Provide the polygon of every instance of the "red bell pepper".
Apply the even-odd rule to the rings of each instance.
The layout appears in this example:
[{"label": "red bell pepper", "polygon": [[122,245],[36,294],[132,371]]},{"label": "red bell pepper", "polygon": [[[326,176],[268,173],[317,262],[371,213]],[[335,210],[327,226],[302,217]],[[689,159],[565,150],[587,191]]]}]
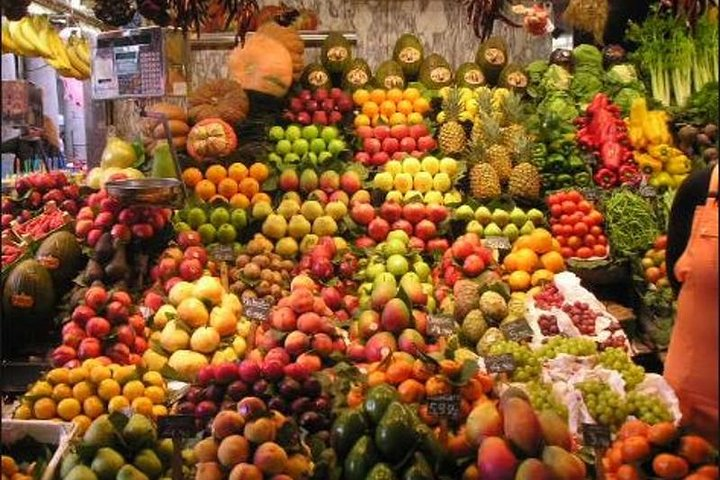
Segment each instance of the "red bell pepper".
[{"label": "red bell pepper", "polygon": [[607,168],[602,168],[598,170],[594,176],[594,180],[597,185],[604,189],[609,189],[614,187],[617,183],[617,175],[611,170]]}]

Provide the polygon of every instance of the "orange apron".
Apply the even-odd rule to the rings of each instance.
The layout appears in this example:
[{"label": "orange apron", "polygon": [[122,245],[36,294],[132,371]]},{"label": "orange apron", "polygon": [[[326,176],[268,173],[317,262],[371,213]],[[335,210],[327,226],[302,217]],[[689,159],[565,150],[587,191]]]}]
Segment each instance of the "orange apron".
[{"label": "orange apron", "polygon": [[[690,239],[685,250],[675,266],[675,275],[682,284],[678,300],[677,317],[674,325],[665,366],[664,375],[679,397],[684,424],[717,446],[719,429],[718,420],[718,304],[718,201],[709,194],[705,204],[697,207],[694,215]],[[718,166],[712,172],[709,192],[718,192]]]}]

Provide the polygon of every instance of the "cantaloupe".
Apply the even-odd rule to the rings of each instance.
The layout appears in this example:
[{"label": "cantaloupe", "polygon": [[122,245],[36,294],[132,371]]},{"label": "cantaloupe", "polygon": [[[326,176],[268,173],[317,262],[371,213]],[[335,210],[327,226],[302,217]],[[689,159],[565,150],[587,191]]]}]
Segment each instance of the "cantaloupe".
[{"label": "cantaloupe", "polygon": [[237,46],[229,55],[228,62],[228,69],[230,76],[238,82],[246,90],[250,90],[276,97],[283,97],[288,91],[291,85],[293,76],[293,64],[291,56],[286,47],[278,41],[264,35],[257,34],[249,38],[244,47]]}]

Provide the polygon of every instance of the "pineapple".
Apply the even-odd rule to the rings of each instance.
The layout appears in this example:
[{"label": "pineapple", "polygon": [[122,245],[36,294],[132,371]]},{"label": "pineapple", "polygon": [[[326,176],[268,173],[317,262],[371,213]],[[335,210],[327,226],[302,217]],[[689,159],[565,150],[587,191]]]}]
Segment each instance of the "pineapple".
[{"label": "pineapple", "polygon": [[522,111],[522,107],[519,96],[515,94],[510,94],[503,103],[502,112],[503,117],[501,123],[502,127],[500,133],[501,143],[512,151],[517,156],[519,152],[517,144],[517,140],[526,134],[525,128],[523,124]]},{"label": "pineapple", "polygon": [[512,152],[504,145],[500,141],[500,128],[498,122],[491,117],[485,116],[483,119],[485,143],[485,159],[496,171],[501,183],[506,183],[510,176],[512,169]]},{"label": "pineapple", "polygon": [[459,122],[460,115],[463,109],[463,105],[461,97],[460,90],[456,88],[452,88],[448,93],[446,100],[443,103],[443,110],[445,114],[445,121],[440,128],[439,137],[439,144],[442,151],[448,155],[460,153],[466,148],[466,138],[464,128]]},{"label": "pineapple", "polygon": [[528,162],[523,162],[512,169],[508,186],[508,192],[511,196],[531,200],[538,200],[540,197],[540,176],[536,167]]},{"label": "pineapple", "polygon": [[490,164],[483,162],[479,162],[474,165],[470,171],[469,177],[470,183],[470,191],[472,196],[477,199],[482,201],[486,201],[498,198],[501,194],[501,190],[500,181],[497,174],[494,169]]},{"label": "pineapple", "polygon": [[490,115],[492,111],[492,99],[493,93],[488,87],[480,87],[476,92],[475,100],[478,106],[478,113],[475,118],[471,134],[471,143],[474,145],[484,140],[483,126],[483,114]]}]

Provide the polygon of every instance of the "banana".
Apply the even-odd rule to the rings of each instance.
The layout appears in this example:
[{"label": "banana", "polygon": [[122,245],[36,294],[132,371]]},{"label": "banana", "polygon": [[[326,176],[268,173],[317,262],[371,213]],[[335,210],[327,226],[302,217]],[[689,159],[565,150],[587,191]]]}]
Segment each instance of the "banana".
[{"label": "banana", "polygon": [[17,52],[24,56],[37,56],[37,53],[33,44],[33,43],[25,38],[22,28],[22,22],[26,20],[26,17],[19,21],[10,21],[8,25],[8,30],[12,40],[17,47]]},{"label": "banana", "polygon": [[19,49],[17,45],[13,40],[9,28],[9,21],[3,19],[2,24],[2,33],[1,37],[2,43],[2,53],[19,53]]},{"label": "banana", "polygon": [[25,16],[20,22],[20,28],[25,39],[32,44],[33,48],[37,55],[46,58],[50,57],[52,53],[47,45],[43,41],[41,37],[44,28],[50,28],[47,18],[33,17]]},{"label": "banana", "polygon": [[76,51],[83,62],[88,65],[91,65],[91,61],[90,48],[89,42],[87,38],[83,36],[78,40]]},{"label": "banana", "polygon": [[89,65],[82,60],[78,54],[77,49],[78,42],[77,37],[71,36],[68,41],[66,52],[69,59],[70,63],[74,69],[78,71],[85,78],[89,78],[91,73]]},{"label": "banana", "polygon": [[73,70],[72,65],[66,51],[66,48],[64,43],[55,30],[51,30],[48,34],[48,43],[53,53],[52,58],[55,64],[60,66],[55,68],[59,70]]}]

